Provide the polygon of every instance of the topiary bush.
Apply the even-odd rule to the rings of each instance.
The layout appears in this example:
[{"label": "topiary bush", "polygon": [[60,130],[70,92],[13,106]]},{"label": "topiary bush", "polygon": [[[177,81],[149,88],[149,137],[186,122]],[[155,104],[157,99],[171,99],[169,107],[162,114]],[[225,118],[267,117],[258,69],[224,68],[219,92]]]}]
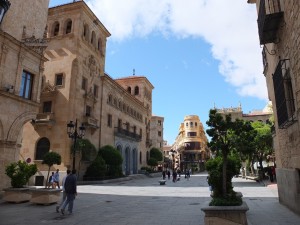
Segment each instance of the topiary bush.
[{"label": "topiary bush", "polygon": [[36,164],[27,164],[26,162],[22,161],[17,161],[19,162],[14,162],[8,165],[5,170],[5,174],[9,177],[11,178],[11,184],[13,188],[21,188],[28,183],[29,180],[31,176],[32,176],[37,172],[37,168]]},{"label": "topiary bush", "polygon": [[117,177],[123,176],[122,170],[121,166],[122,166],[123,159],[121,154],[117,149],[112,146],[108,145],[107,145],[100,148],[98,154],[99,155],[103,158],[107,166],[107,174],[108,176]]},{"label": "topiary bush", "polygon": [[226,197],[223,196],[222,189],[222,182],[223,176],[222,172],[223,168],[223,161],[222,157],[217,157],[213,159],[208,160],[206,163],[206,170],[207,170],[209,174],[208,183],[212,188],[213,193],[212,196],[213,200],[211,201],[210,205],[219,205],[217,206],[226,205],[241,205],[242,203],[241,197],[237,197],[235,191],[234,193],[232,183],[231,181],[234,176],[239,174],[239,170],[241,166],[240,160],[237,157],[233,156],[229,156],[227,160],[228,160],[227,169],[226,171],[227,175],[226,184],[226,188],[228,191],[228,193]]},{"label": "topiary bush", "polygon": [[87,169],[84,176],[86,180],[87,179],[91,179],[94,180],[101,179],[105,176],[106,172],[106,165],[104,160],[99,154],[94,161],[92,163]]}]

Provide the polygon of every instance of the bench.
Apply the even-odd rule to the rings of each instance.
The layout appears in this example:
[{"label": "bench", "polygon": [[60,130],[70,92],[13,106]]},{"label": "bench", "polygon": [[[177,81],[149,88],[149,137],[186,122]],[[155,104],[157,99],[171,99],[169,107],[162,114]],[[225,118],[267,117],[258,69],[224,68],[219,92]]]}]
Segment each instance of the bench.
[{"label": "bench", "polygon": [[166,181],[167,180],[159,180],[158,183],[159,181],[160,185],[165,185]]}]

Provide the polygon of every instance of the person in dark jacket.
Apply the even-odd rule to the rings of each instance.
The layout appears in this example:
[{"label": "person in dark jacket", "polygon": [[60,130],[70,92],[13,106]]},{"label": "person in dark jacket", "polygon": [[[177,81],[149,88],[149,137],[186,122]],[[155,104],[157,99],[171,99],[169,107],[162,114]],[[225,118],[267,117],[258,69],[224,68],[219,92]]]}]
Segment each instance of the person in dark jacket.
[{"label": "person in dark jacket", "polygon": [[77,185],[76,170],[72,170],[72,175],[71,173],[68,177],[67,175],[64,185],[66,195],[66,199],[61,207],[61,213],[64,214],[66,206],[68,205],[68,210],[69,214],[72,214],[73,207],[73,203],[76,195],[77,195]]}]

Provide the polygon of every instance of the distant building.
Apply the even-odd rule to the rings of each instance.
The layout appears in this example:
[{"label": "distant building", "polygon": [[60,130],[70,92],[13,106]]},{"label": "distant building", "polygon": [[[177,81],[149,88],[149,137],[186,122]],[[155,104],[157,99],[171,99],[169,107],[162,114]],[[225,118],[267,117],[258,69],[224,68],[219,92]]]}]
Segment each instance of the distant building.
[{"label": "distant building", "polygon": [[270,103],[269,102],[263,110],[252,110],[254,111],[247,113],[249,114],[243,113],[242,108],[241,106],[237,107],[223,108],[215,108],[219,114],[230,114],[233,121],[237,119],[241,119],[245,121],[251,121],[249,122],[259,121],[264,123],[268,123],[269,122],[272,115],[273,115],[272,108],[272,104]]},{"label": "distant building", "polygon": [[174,167],[178,167],[182,170],[188,169],[192,169],[198,171],[204,170],[204,164],[206,160],[210,157],[210,153],[206,143],[208,142],[202,123],[197,115],[190,115],[184,117],[184,122],[180,124],[179,133],[176,138],[175,142],[172,146],[172,150],[176,151],[175,158],[175,163]]},{"label": "distant building", "polygon": [[300,214],[300,139],[299,133],[300,131],[299,125],[300,117],[299,113],[300,107],[300,97],[299,93],[300,79],[300,55],[299,51],[300,47],[299,37],[300,29],[300,2],[296,0],[282,1],[284,0],[248,0],[248,3],[255,3],[258,16],[257,21],[259,38],[262,49],[262,55],[263,73],[266,79],[269,98],[272,102],[273,106],[275,125],[275,132],[273,136],[273,142],[276,158],[276,176],[278,188],[279,201],[287,206],[294,211]]}]

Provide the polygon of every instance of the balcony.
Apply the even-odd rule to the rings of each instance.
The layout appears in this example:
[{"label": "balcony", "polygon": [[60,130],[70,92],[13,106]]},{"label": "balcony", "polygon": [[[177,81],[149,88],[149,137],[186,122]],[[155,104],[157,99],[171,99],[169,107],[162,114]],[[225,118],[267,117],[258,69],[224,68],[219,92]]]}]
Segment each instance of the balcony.
[{"label": "balcony", "polygon": [[258,17],[258,28],[260,40],[261,45],[269,43],[273,43],[276,41],[277,37],[277,33],[279,26],[280,23],[283,17],[283,12],[280,5],[280,0],[261,0],[260,3]]},{"label": "balcony", "polygon": [[51,127],[55,124],[54,113],[38,113],[35,120],[34,120],[31,122],[35,125],[44,125],[51,126]]},{"label": "balcony", "polygon": [[122,127],[115,127],[115,131],[114,132],[115,136],[116,136],[129,139],[135,141],[140,142],[142,138],[141,137],[141,136],[133,132],[130,132],[129,130],[121,128]]},{"label": "balcony", "polygon": [[97,129],[99,128],[98,124],[98,120],[90,116],[84,116],[83,121],[83,123],[84,127],[89,128]]}]

